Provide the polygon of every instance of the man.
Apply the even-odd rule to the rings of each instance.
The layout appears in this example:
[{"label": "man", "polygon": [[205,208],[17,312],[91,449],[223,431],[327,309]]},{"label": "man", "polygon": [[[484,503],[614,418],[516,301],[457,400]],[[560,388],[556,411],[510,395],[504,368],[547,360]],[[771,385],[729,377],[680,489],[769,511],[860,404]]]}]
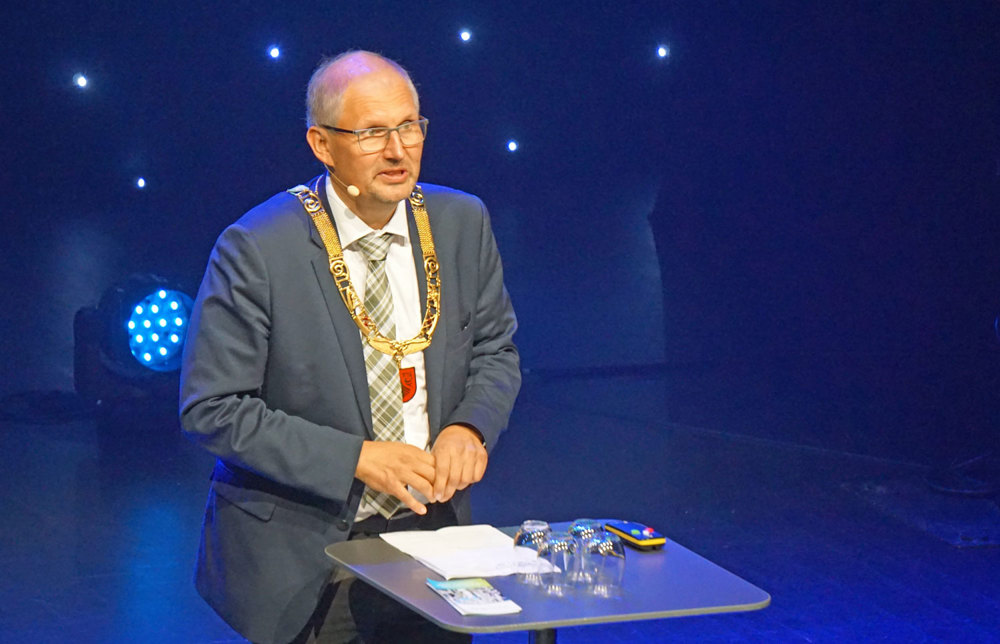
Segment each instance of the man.
[{"label": "man", "polygon": [[320,65],[309,82],[307,142],[328,173],[255,207],[221,234],[212,253],[192,316],[181,376],[181,421],[186,434],[216,456],[196,573],[196,589],[228,623],[253,642],[360,641],[447,641],[448,634],[333,567],[322,550],[330,543],[401,529],[428,529],[470,521],[468,487],[483,477],[489,452],[506,426],[520,383],[518,354],[512,340],[516,325],[486,209],[474,196],[437,186],[421,185],[423,200],[409,197],[417,182],[426,127],[412,82],[400,65],[370,52],[352,51]]}]

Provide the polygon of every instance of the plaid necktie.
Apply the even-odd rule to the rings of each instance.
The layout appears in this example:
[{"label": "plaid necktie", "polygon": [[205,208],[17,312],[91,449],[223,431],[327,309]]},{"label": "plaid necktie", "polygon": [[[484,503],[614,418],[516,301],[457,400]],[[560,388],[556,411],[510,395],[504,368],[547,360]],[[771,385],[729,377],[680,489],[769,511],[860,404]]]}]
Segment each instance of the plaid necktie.
[{"label": "plaid necktie", "polygon": [[[402,409],[402,395],[398,367],[392,357],[363,344],[366,365],[373,427],[376,439],[382,441],[403,441],[404,436]],[[368,260],[364,302],[364,307],[384,336],[394,339],[396,334],[393,316],[393,304],[385,269],[385,258],[392,239],[391,234],[372,233],[356,241],[357,246]],[[369,488],[365,492],[364,500],[370,502],[383,517],[388,518],[401,506],[401,502],[391,495],[375,491]]]}]

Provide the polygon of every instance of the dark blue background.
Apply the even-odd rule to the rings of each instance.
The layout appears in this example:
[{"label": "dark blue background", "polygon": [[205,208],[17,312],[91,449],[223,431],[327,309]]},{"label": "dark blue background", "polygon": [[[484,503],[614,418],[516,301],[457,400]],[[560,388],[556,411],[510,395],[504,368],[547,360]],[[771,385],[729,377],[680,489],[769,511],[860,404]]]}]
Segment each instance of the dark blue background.
[{"label": "dark blue background", "polygon": [[[816,445],[930,462],[995,439],[995,389],[998,358],[991,322],[1000,309],[997,211],[1000,176],[999,5],[971,2],[770,2],[368,3],[26,3],[5,9],[3,20],[2,209],[6,240],[1,268],[8,310],[3,326],[4,390],[69,385],[72,311],[95,302],[108,283],[134,270],[152,270],[196,286],[212,243],[223,227],[257,202],[320,171],[304,142],[303,93],[308,76],[321,57],[354,47],[378,50],[410,68],[431,122],[422,178],[479,194],[490,206],[521,328],[518,339],[528,371],[664,369],[687,383],[683,396],[667,385],[665,418]],[[77,70],[91,79],[86,92],[70,84]],[[264,55],[271,42],[283,48],[277,62]],[[654,56],[659,43],[670,45],[669,59]],[[516,155],[504,149],[510,137],[522,144]],[[464,26],[474,33],[468,44],[456,38]],[[150,182],[143,192],[133,187],[138,175]]]}]

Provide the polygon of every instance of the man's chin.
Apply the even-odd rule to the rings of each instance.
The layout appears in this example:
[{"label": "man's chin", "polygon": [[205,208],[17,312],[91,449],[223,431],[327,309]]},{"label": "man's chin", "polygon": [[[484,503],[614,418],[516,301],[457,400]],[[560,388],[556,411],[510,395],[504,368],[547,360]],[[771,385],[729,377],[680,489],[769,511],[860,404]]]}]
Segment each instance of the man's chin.
[{"label": "man's chin", "polygon": [[377,186],[371,190],[371,196],[377,200],[384,203],[396,203],[408,197],[414,188],[417,181],[413,180],[402,184],[397,184]]}]

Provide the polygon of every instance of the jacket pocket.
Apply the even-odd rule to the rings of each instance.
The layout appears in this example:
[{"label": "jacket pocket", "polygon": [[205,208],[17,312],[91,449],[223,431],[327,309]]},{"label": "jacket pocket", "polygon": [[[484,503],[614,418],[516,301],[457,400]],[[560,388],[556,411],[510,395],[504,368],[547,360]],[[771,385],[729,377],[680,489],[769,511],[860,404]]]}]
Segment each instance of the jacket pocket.
[{"label": "jacket pocket", "polygon": [[211,488],[213,492],[228,502],[260,520],[269,521],[274,513],[276,504],[269,494],[261,491],[238,486],[223,481],[213,480]]}]

